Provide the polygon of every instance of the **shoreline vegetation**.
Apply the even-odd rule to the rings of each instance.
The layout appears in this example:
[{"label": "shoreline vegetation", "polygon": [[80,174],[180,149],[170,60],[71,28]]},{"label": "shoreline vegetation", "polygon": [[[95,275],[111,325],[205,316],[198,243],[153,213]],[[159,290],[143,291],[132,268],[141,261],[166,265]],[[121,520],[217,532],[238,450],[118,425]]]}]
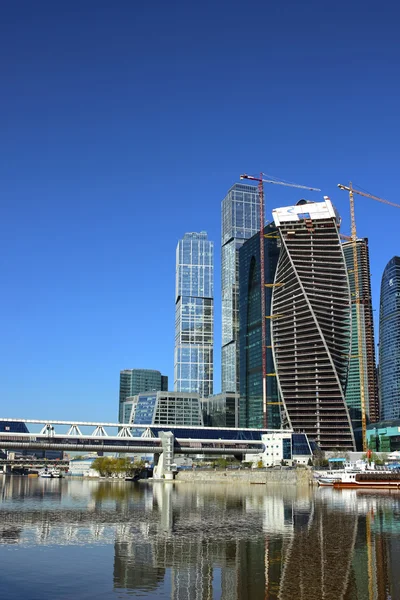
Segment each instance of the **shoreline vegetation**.
[{"label": "shoreline vegetation", "polygon": [[97,472],[100,477],[105,477],[114,479],[116,478],[120,479],[126,477],[132,478],[133,477],[139,477],[146,469],[145,461],[136,461],[132,462],[128,457],[118,457],[118,458],[106,456],[104,457],[99,457],[94,460],[91,468]]}]

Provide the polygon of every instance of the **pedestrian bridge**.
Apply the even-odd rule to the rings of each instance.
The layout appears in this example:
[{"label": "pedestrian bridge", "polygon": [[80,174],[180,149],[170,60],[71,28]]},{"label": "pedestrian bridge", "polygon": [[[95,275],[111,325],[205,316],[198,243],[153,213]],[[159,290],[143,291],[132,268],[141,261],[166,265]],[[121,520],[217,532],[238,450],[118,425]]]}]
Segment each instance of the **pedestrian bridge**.
[{"label": "pedestrian bridge", "polygon": [[[230,455],[242,456],[247,453],[259,453],[264,451],[263,435],[271,434],[288,433],[289,430],[221,428],[140,424],[140,425],[100,422],[71,421],[0,418],[0,448],[6,450],[14,449],[23,450],[60,450],[70,452],[96,452],[100,454],[107,452],[154,454],[157,461],[161,456],[162,471],[170,471],[175,454]],[[293,438],[298,437],[307,437],[303,434],[294,434]]]}]

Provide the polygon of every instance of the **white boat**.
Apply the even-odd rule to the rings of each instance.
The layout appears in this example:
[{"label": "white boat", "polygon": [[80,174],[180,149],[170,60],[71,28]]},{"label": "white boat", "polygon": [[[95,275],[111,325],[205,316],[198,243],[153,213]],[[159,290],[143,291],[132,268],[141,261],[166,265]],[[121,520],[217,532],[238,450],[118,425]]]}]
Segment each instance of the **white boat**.
[{"label": "white boat", "polygon": [[38,472],[39,477],[46,478],[52,478],[51,470],[45,468],[41,470]]},{"label": "white boat", "polygon": [[62,474],[60,470],[55,468],[48,469],[47,467],[38,472],[39,477],[46,478],[62,478]]},{"label": "white boat", "polygon": [[318,485],[321,486],[333,486],[335,482],[335,481],[339,480],[337,478],[327,477],[320,477],[317,481]]}]

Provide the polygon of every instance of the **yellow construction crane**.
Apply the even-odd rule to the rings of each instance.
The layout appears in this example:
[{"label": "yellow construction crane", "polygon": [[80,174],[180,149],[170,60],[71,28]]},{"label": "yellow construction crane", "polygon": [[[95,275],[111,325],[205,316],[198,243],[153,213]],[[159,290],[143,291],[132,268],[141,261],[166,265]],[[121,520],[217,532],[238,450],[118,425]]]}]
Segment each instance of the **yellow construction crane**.
[{"label": "yellow construction crane", "polygon": [[[362,340],[362,331],[360,306],[361,302],[360,294],[359,277],[356,227],[354,203],[354,193],[395,207],[400,208],[400,205],[391,202],[381,198],[359,190],[354,189],[351,181],[348,186],[338,184],[339,189],[344,190],[349,192],[351,224],[351,238],[353,249],[353,256],[354,278],[356,314],[357,325],[358,347],[359,370],[360,376],[360,394],[362,422],[362,439],[363,451],[367,452],[367,441],[366,432],[367,428],[366,417],[365,390],[364,356]],[[344,238],[348,236],[340,236]]]}]

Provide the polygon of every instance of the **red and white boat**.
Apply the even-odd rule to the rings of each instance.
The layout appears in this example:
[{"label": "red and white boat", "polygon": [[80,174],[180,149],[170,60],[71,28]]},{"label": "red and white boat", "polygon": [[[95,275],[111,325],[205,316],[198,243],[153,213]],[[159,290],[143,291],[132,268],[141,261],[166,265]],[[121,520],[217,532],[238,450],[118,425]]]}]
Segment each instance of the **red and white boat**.
[{"label": "red and white boat", "polygon": [[340,479],[336,480],[333,484],[333,488],[342,488],[361,489],[365,488],[372,489],[389,489],[400,490],[400,473],[373,471],[366,471],[362,472],[345,472]]}]

